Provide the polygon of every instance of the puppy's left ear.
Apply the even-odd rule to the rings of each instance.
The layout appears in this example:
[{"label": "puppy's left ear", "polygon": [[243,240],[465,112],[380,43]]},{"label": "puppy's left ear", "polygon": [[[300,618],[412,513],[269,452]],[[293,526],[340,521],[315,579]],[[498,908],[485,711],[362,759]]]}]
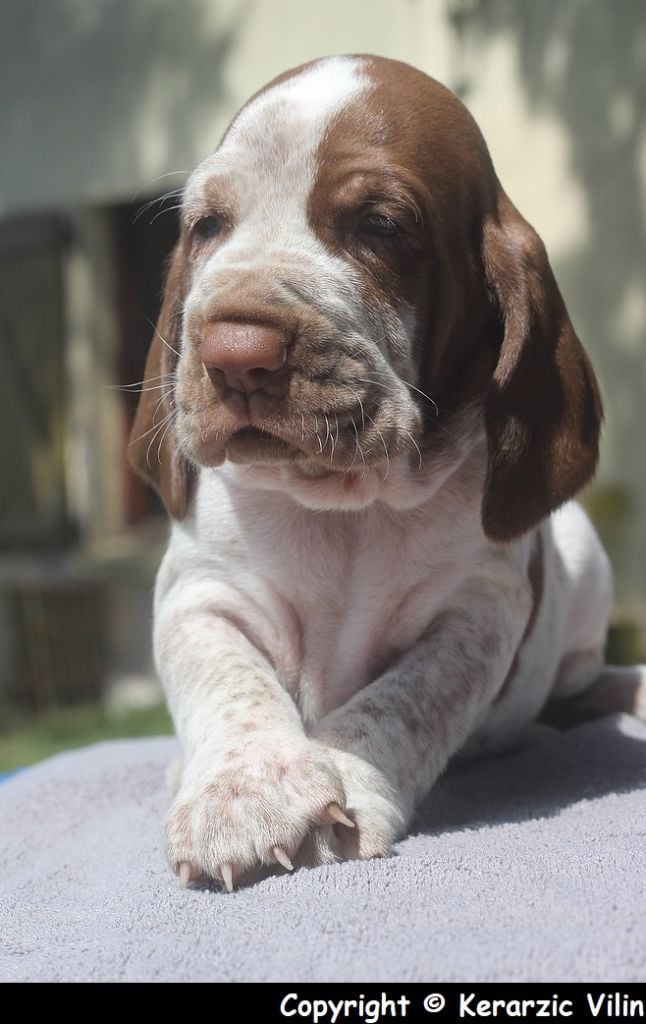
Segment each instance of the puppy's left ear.
[{"label": "puppy's left ear", "polygon": [[175,411],[174,394],[176,366],[181,342],[182,311],[186,290],[186,259],[180,240],[173,251],[166,279],[162,305],[145,366],[144,381],[130,438],[129,451],[129,463],[143,479],[157,491],[171,517],[178,520],[184,517],[188,508],[191,468],[177,447],[174,425]]},{"label": "puppy's left ear", "polygon": [[542,241],[500,188],[495,212],[486,219],[483,236],[483,261],[487,282],[502,315],[505,333],[485,403],[485,419],[488,447],[487,475],[481,513],[484,532],[494,540],[505,541],[521,535],[571,497],[591,479],[597,465],[602,406],[599,390],[589,359],[576,335],[555,280]]}]

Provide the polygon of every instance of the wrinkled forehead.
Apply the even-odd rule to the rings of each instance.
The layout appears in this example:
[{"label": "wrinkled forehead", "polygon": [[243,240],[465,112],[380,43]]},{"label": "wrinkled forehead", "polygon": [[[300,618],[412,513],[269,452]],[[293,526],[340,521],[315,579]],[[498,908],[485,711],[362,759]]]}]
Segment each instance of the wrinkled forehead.
[{"label": "wrinkled forehead", "polygon": [[291,186],[301,195],[306,180],[313,186],[324,161],[328,172],[362,162],[365,167],[389,165],[409,170],[421,182],[447,197],[455,187],[456,176],[466,185],[493,174],[484,140],[467,109],[450,91],[420,71],[402,63],[381,58],[347,56],[326,58],[280,77],[251,99],[234,119],[219,148],[202,162],[189,180],[185,194],[185,207],[198,206],[213,179],[231,187],[240,200],[251,176],[281,183],[281,190],[288,194]]},{"label": "wrinkled forehead", "polygon": [[308,170],[326,133],[343,111],[353,105],[373,87],[363,59],[351,57],[332,57],[301,69],[272,83],[248,102],[234,119],[218,149],[203,161],[189,179],[185,195],[185,203],[196,199],[212,177],[216,176],[222,180],[233,179],[242,172],[262,168],[263,174],[274,172],[284,181],[290,174],[302,176]]}]

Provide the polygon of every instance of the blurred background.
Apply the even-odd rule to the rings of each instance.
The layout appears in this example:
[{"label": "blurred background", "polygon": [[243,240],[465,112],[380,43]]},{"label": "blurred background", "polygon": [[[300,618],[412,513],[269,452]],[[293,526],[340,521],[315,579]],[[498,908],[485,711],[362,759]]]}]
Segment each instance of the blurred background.
[{"label": "blurred background", "polygon": [[609,652],[614,661],[646,660],[646,6],[643,0],[331,0],[319,5],[294,0],[0,0],[0,417],[0,773],[62,749],[112,735],[136,735],[170,730],[150,657],[151,590],[167,529],[162,509],[127,467],[127,438],[143,366],[159,303],[163,265],[176,236],[179,195],[186,175],[216,144],[232,115],[255,90],[284,69],[324,54],[371,51],[412,63],[456,90],[476,117],[488,142],[500,177],[513,201],[544,238],[577,331],[591,355],[606,395],[606,426],[600,472],[584,498],[616,567],[616,611]]}]

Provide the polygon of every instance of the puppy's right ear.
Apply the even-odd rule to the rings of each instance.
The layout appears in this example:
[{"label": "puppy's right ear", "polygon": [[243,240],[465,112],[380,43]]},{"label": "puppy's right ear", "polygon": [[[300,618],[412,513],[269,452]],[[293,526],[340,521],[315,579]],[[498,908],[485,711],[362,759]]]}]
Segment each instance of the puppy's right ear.
[{"label": "puppy's right ear", "polygon": [[483,260],[489,287],[499,308],[505,332],[484,409],[489,450],[487,474],[482,507],[482,524],[488,537],[503,542],[522,535],[570,498],[591,479],[596,467],[603,406],[594,372],[572,325],[548,261],[544,246],[534,229],[523,219],[497,183],[497,209],[486,219],[483,235]]},{"label": "puppy's right ear", "polygon": [[191,467],[178,450],[175,434],[175,377],[180,348],[183,307],[188,285],[185,255],[181,239],[173,251],[166,279],[162,305],[146,364],[141,392],[129,444],[129,461],[136,472],[158,492],[171,518],[183,519],[188,507]]}]

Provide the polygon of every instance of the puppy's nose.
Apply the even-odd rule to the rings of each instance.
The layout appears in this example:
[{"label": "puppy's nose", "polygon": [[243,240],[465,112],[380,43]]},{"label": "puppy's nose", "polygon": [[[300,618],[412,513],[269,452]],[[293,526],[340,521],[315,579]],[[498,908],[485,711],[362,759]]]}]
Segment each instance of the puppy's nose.
[{"label": "puppy's nose", "polygon": [[228,388],[248,394],[262,389],[267,380],[267,376],[281,369],[286,362],[288,338],[284,331],[273,326],[251,323],[224,321],[209,324],[204,333],[200,348],[200,356],[212,380],[217,381],[222,373]]}]

